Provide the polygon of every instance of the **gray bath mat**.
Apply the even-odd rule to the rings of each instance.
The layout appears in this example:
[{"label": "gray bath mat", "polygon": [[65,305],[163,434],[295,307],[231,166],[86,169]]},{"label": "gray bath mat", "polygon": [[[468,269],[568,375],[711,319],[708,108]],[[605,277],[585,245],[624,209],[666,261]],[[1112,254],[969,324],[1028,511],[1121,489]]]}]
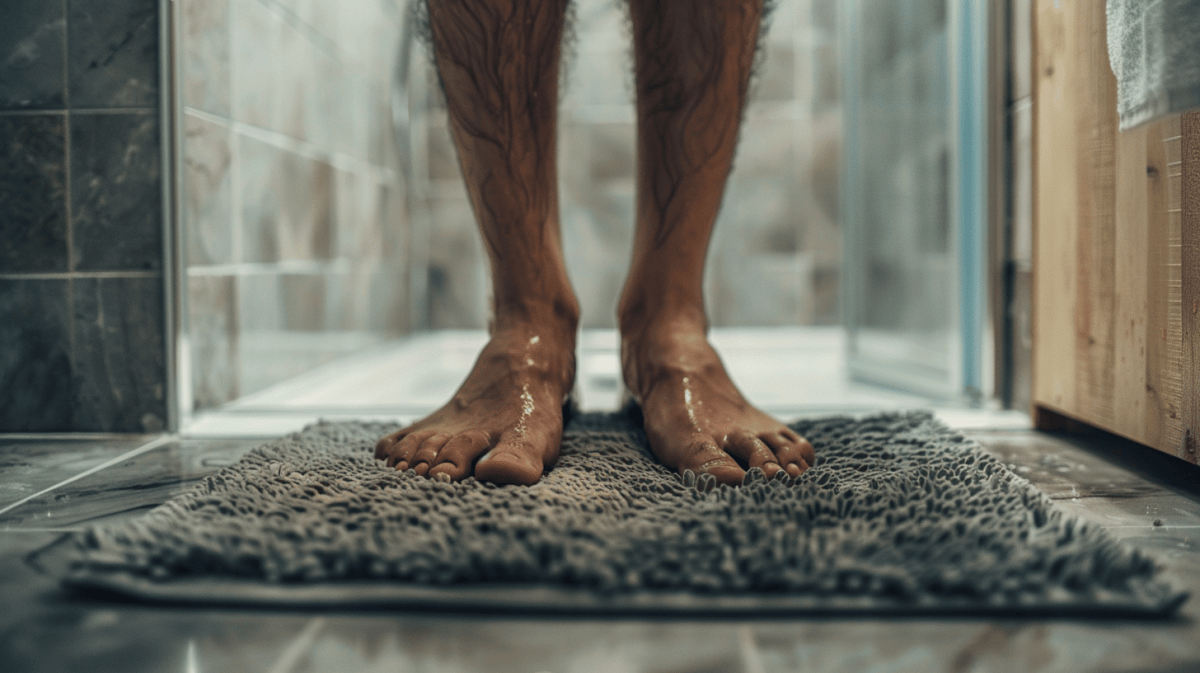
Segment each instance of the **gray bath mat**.
[{"label": "gray bath mat", "polygon": [[257,448],[235,464],[137,520],[78,535],[68,554],[67,584],[156,601],[354,607],[366,606],[639,613],[1029,613],[1166,615],[1187,598],[1155,578],[1155,564],[1095,526],[1074,519],[977,445],[921,413],[800,421],[790,426],[813,441],[819,464],[797,479],[767,479],[752,469],[742,487],[717,487],[710,477],[678,476],[655,462],[635,421],[626,414],[579,414],[567,426],[559,464],[532,487],[440,483],[388,468],[373,459],[373,442],[396,427],[362,423],[322,423]]}]

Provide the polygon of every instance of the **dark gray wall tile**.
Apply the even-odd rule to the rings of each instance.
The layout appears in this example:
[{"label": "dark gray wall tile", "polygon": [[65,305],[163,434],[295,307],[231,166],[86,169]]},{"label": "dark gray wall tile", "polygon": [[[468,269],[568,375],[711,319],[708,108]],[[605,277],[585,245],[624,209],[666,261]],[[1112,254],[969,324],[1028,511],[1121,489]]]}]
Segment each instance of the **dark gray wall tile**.
[{"label": "dark gray wall tile", "polygon": [[65,271],[67,267],[67,236],[65,147],[64,118],[58,115],[0,117],[0,272],[42,272]]},{"label": "dark gray wall tile", "polygon": [[230,130],[189,114],[184,116],[184,149],[182,215],[189,267],[214,264],[224,264],[232,262],[232,200]]},{"label": "dark gray wall tile", "polygon": [[42,0],[6,0],[0,25],[0,109],[58,109],[64,106],[64,7],[62,2]]},{"label": "dark gray wall tile", "polygon": [[70,105],[75,108],[157,107],[159,101],[158,34],[157,0],[69,0],[68,19],[68,65]]},{"label": "dark gray wall tile", "polygon": [[141,270],[161,268],[162,244],[159,134],[157,114],[81,114],[72,116],[71,126],[72,150],[71,164],[73,239],[76,270]]},{"label": "dark gray wall tile", "polygon": [[230,117],[231,71],[229,40],[229,11],[228,0],[182,0],[182,85],[184,104],[226,117]]},{"label": "dark gray wall tile", "polygon": [[0,432],[50,431],[71,429],[72,399],[72,384],[70,350],[70,318],[68,306],[68,280],[0,280],[0,401]]},{"label": "dark gray wall tile", "polygon": [[192,395],[195,409],[212,408],[235,398],[238,393],[238,367],[237,354],[238,325],[235,286],[237,278],[233,276],[190,276],[188,280],[189,310],[189,341],[191,348]]},{"label": "dark gray wall tile", "polygon": [[162,278],[155,276],[126,278],[79,278],[74,280],[75,379],[76,394],[73,424],[75,430],[125,432],[151,432],[163,430],[166,416],[165,393],[165,339],[164,302]]}]

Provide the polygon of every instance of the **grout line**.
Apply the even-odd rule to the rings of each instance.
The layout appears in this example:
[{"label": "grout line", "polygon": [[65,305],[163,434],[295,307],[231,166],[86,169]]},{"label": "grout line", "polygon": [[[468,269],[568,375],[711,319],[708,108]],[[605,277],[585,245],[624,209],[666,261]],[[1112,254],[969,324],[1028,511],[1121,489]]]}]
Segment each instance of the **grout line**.
[{"label": "grout line", "polygon": [[66,114],[68,110],[62,109],[32,109],[28,110],[0,110],[0,117],[40,116],[46,115],[57,116],[61,116]]},{"label": "grout line", "polygon": [[77,114],[103,115],[108,114],[133,114],[140,115],[153,114],[157,112],[157,108],[149,107],[130,107],[128,108],[75,108],[70,110],[70,113]]},{"label": "grout line", "polygon": [[0,533],[71,533],[83,531],[85,527],[49,527],[27,528],[15,528],[7,527],[0,529]]},{"label": "grout line", "polygon": [[64,23],[63,34],[63,82],[64,104],[63,124],[64,136],[64,203],[67,286],[66,304],[67,308],[68,344],[69,348],[68,363],[72,373],[76,372],[78,364],[76,359],[77,349],[74,279],[72,274],[75,270],[73,209],[73,180],[72,157],[69,71],[70,63],[69,36],[69,17],[70,11],[69,0],[63,0]]},{"label": "grout line", "polygon": [[348,153],[308,141],[288,134],[218,115],[195,107],[184,106],[185,116],[190,116],[230,130],[237,137],[245,137],[304,157],[316,161],[327,163],[335,169],[357,173],[375,181],[391,182],[400,178],[393,168],[382,165],[377,165]]},{"label": "grout line", "polygon": [[354,264],[350,258],[336,258],[323,260],[283,260],[276,262],[258,262],[202,265],[190,266],[187,271],[187,276],[229,276],[295,274],[351,273],[354,269]]},{"label": "grout line", "polygon": [[58,483],[26,497],[0,509],[0,516],[17,507],[66,485],[96,473],[104,469],[141,455],[159,447],[177,438],[173,435],[164,435],[141,446]]},{"label": "grout line", "polygon": [[[102,279],[107,278],[155,278],[161,275],[162,271],[149,271],[134,270],[130,271],[91,271],[57,272],[7,273],[0,273],[0,280],[35,280],[64,279],[68,280],[84,278]],[[73,258],[69,261],[73,263]]]},{"label": "grout line", "polygon": [[313,617],[302,631],[284,649],[279,657],[269,669],[269,673],[289,673],[295,670],[305,654],[310,650],[317,636],[326,623],[322,617]]},{"label": "grout line", "polygon": [[0,432],[0,442],[9,441],[90,441],[123,440],[138,436],[137,434],[110,432]]}]

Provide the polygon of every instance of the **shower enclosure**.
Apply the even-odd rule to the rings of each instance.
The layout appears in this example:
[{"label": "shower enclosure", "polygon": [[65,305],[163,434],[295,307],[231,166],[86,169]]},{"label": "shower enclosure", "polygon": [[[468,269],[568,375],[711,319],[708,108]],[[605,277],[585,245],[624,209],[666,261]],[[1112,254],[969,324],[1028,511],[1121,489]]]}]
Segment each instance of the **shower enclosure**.
[{"label": "shower enclosure", "polygon": [[1003,176],[989,176],[988,117],[989,108],[988,23],[992,3],[969,0],[846,0],[842,18],[845,139],[843,317],[847,332],[849,370],[855,377],[948,400],[963,399],[976,404],[991,394],[993,373],[992,334],[989,302],[988,189],[1003,188]]}]

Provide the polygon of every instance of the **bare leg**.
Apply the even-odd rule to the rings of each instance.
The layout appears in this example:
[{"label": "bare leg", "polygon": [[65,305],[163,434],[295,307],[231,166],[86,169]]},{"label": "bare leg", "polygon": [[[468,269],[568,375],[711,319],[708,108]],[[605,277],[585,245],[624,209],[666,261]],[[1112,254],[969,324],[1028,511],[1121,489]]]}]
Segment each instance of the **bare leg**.
[{"label": "bare leg", "polygon": [[814,463],[812,446],[788,428],[747,403],[730,380],[718,355],[707,341],[702,286],[707,248],[733,158],[763,11],[763,0],[631,0],[635,52],[638,128],[638,191],[637,224],[632,266],[619,306],[624,381],[641,403],[645,428],[654,454],[669,467],[714,475],[721,483],[740,483],[746,468],[760,466],[770,477],[782,468],[795,477]]},{"label": "bare leg", "polygon": [[472,206],[487,247],[492,270],[494,313],[490,339],[465,382],[450,402],[430,416],[379,441],[375,455],[395,466],[445,481],[460,480],[474,473],[479,480],[532,485],[557,460],[562,430],[562,405],[573,384],[575,343],[579,308],[568,281],[562,256],[556,188],[555,143],[558,72],[566,0],[428,0],[435,58],[446,96],[450,124]]}]

